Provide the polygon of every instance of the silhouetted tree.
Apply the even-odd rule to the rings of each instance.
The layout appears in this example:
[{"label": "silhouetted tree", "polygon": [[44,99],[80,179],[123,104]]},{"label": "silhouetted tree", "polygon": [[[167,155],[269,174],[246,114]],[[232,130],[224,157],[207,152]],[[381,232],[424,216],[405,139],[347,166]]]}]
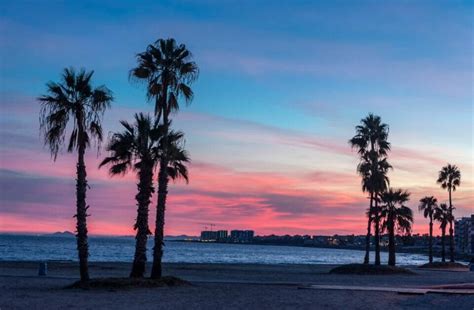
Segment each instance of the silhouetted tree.
[{"label": "silhouetted tree", "polygon": [[447,205],[448,204],[442,203],[434,210],[434,214],[433,218],[440,223],[440,228],[442,233],[441,238],[442,250],[441,252],[442,262],[445,262],[445,242],[446,228],[448,224],[449,223],[450,223],[453,217],[452,216]]},{"label": "silhouetted tree", "polygon": [[[183,178],[188,184],[188,171],[186,165],[184,165],[190,161],[188,154],[184,149],[184,136],[182,132],[169,131],[166,139],[163,137],[160,141],[159,147],[160,153],[160,158],[167,158],[166,167],[160,167],[158,179],[163,178],[166,173],[166,178],[175,181]],[[156,278],[161,277],[162,265],[162,259],[163,251],[162,247],[164,243],[164,231],[165,207],[157,209],[156,225],[155,238],[154,259],[152,273],[152,278]],[[168,189],[168,182],[164,182],[164,188],[161,189],[163,193],[167,193]],[[164,206],[166,202],[166,195],[162,195],[160,203]],[[158,200],[160,200],[160,196],[158,196]],[[155,270],[155,274],[153,274],[153,270]],[[160,161],[161,166],[162,161]]]},{"label": "silhouetted tree", "polygon": [[86,206],[86,192],[87,188],[86,169],[84,157],[86,149],[93,139],[99,144],[103,139],[101,122],[103,114],[113,100],[111,91],[103,85],[93,89],[91,82],[93,71],[87,72],[83,70],[77,72],[72,68],[66,68],[59,83],[51,82],[47,83],[47,94],[39,97],[38,100],[41,104],[40,119],[40,128],[44,137],[44,143],[49,147],[54,160],[56,160],[58,152],[66,139],[68,123],[71,127],[67,151],[78,151],[76,194],[76,211],[77,247],[79,255],[81,281],[89,281],[88,264],[88,248],[87,225],[86,219],[88,206]]},{"label": "silhouetted tree", "polygon": [[[159,39],[153,44],[148,45],[146,51],[137,55],[137,66],[130,73],[131,78],[146,83],[147,87],[147,99],[155,101],[155,116],[165,127],[165,133],[163,146],[170,145],[166,142],[170,124],[170,114],[179,110],[179,101],[182,97],[189,104],[194,96],[190,84],[197,78],[198,72],[197,65],[191,60],[192,56],[184,44],[177,45],[174,39]],[[160,278],[162,274],[161,262],[163,251],[162,247],[163,243],[164,219],[169,178],[167,166],[169,168],[169,159],[164,156],[160,159],[160,170],[158,178],[158,192],[157,213],[155,233],[155,243],[153,253],[153,264],[151,278]],[[163,154],[167,155],[169,151],[163,150]]]},{"label": "silhouetted tree", "polygon": [[452,196],[452,192],[455,191],[458,186],[460,186],[461,180],[461,175],[460,171],[458,167],[454,165],[449,164],[442,168],[439,172],[437,183],[440,184],[443,189],[447,189],[449,194],[449,210],[451,217],[449,224],[449,228],[450,242],[449,246],[450,252],[450,261],[454,263],[454,242],[453,225],[454,217],[453,213]]},{"label": "silhouetted tree", "polygon": [[387,191],[381,194],[381,199],[383,203],[381,210],[381,216],[384,220],[383,225],[383,229],[388,231],[389,237],[389,244],[388,248],[389,252],[388,265],[395,266],[396,262],[396,258],[395,233],[395,229],[402,233],[410,233],[413,220],[412,210],[408,207],[404,205],[409,199],[410,194],[406,191],[399,189],[395,190],[391,188]]},{"label": "silhouetted tree", "polygon": [[367,219],[367,230],[365,248],[364,264],[369,264],[370,247],[371,235],[371,227],[374,221],[375,214],[373,205],[374,195],[374,190],[372,185],[372,181],[371,166],[370,162],[360,162],[357,169],[360,176],[362,177],[361,182],[363,192],[368,192],[370,201],[369,206],[366,213]]},{"label": "silhouetted tree", "polygon": [[424,217],[429,219],[429,263],[433,263],[433,254],[432,250],[433,244],[433,217],[435,209],[438,207],[436,198],[432,196],[426,196],[420,200],[419,209],[419,211],[423,211],[423,215]]},{"label": "silhouetted tree", "polygon": [[147,259],[146,255],[148,235],[151,234],[148,221],[149,207],[154,190],[153,185],[153,179],[154,171],[159,161],[158,143],[163,136],[163,129],[158,126],[158,122],[153,120],[148,116],[141,113],[135,115],[135,123],[131,124],[125,121],[121,121],[122,126],[126,129],[122,132],[113,134],[107,146],[110,156],[105,158],[99,166],[109,165],[109,172],[112,176],[117,175],[122,175],[131,170],[135,171],[138,175],[139,180],[137,186],[138,192],[135,197],[137,202],[137,216],[134,228],[136,231],[136,240],[134,260],[130,277],[143,277],[145,273],[145,267]]},{"label": "silhouetted tree", "polygon": [[[373,220],[375,228],[375,264],[380,266],[380,211],[378,205],[378,196],[387,186],[388,180],[386,173],[390,166],[385,159],[390,149],[390,143],[387,141],[388,137],[388,125],[381,122],[381,118],[370,113],[366,118],[362,119],[360,125],[356,126],[356,134],[349,142],[352,148],[356,148],[361,160],[357,170],[362,177],[362,190],[370,193],[369,214],[373,214]],[[368,215],[368,220],[366,242],[366,253],[364,259],[365,264],[369,263],[370,240],[371,232],[372,217]],[[387,169],[379,169],[384,166]]]}]

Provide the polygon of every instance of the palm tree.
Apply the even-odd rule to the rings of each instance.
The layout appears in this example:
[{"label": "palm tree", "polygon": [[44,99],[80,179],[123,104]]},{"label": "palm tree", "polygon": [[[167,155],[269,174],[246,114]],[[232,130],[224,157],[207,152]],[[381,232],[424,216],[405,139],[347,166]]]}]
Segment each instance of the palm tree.
[{"label": "palm tree", "polygon": [[365,165],[363,168],[361,163],[358,168],[358,172],[362,178],[361,183],[363,192],[369,192],[369,197],[370,201],[369,206],[366,213],[367,218],[368,218],[366,239],[365,248],[364,264],[369,264],[370,247],[371,231],[371,227],[374,221],[373,199],[374,199],[373,195],[374,191],[372,188],[371,183],[370,165]]},{"label": "palm tree", "polygon": [[442,258],[442,262],[445,262],[445,241],[446,229],[447,225],[451,222],[452,218],[452,216],[447,205],[448,204],[442,203],[434,210],[434,214],[433,218],[440,223],[440,227],[442,234],[441,238],[442,250],[441,254]]},{"label": "palm tree", "polygon": [[451,219],[449,223],[449,228],[450,242],[449,246],[450,252],[450,261],[454,263],[454,246],[453,223],[454,218],[453,214],[452,197],[452,192],[455,191],[458,186],[460,186],[461,180],[461,175],[460,171],[458,167],[454,165],[449,164],[442,168],[439,172],[437,183],[440,184],[443,189],[447,189],[449,194],[449,210]]},{"label": "palm tree", "polygon": [[420,200],[419,209],[419,211],[423,211],[423,215],[425,218],[429,218],[429,263],[433,262],[432,244],[433,232],[433,215],[435,210],[438,206],[437,205],[437,200],[435,197],[431,196],[426,196]]},{"label": "palm tree", "polygon": [[[167,157],[167,166],[165,167],[160,166],[160,169],[158,179],[163,178],[166,173],[166,180],[170,179],[176,181],[183,178],[188,184],[188,171],[186,165],[184,165],[190,161],[188,154],[184,149],[184,134],[181,132],[170,131],[167,136],[167,140],[163,137],[159,144],[160,158]],[[162,262],[164,238],[165,211],[166,195],[158,196],[158,204],[162,204],[163,208],[157,208],[157,213],[155,225],[155,236],[154,255],[151,278],[160,278],[162,275]],[[168,181],[163,183],[164,188],[159,188],[163,193],[167,193],[168,189]],[[160,165],[163,163],[160,160]]]},{"label": "palm tree", "polygon": [[[192,56],[184,44],[177,45],[175,39],[159,39],[153,44],[148,45],[146,51],[137,55],[137,66],[131,70],[130,75],[131,78],[145,83],[147,87],[147,99],[155,101],[155,116],[164,126],[164,134],[162,146],[170,145],[167,141],[169,133],[170,119],[170,113],[179,111],[179,98],[184,99],[186,103],[190,103],[193,97],[193,93],[190,84],[198,77],[198,69],[196,64],[191,60]],[[158,178],[158,188],[157,217],[156,221],[157,225],[164,225],[164,218],[157,218],[164,215],[165,211],[168,185],[170,177],[168,174],[169,163],[170,159],[165,156],[169,153],[167,150],[162,150],[163,155],[160,159],[160,172]],[[162,252],[162,234],[164,227],[157,226],[155,229],[155,243],[153,253],[153,264],[151,278],[159,278],[162,276],[161,264]]]},{"label": "palm tree", "polygon": [[137,172],[139,181],[137,185],[138,189],[138,193],[135,197],[137,202],[137,216],[134,228],[136,231],[136,240],[134,260],[130,277],[143,277],[145,272],[147,244],[148,237],[151,233],[148,223],[149,207],[154,190],[153,185],[153,176],[159,160],[158,143],[162,135],[162,131],[157,122],[153,120],[148,116],[141,113],[135,115],[135,123],[131,124],[125,121],[120,121],[125,130],[112,136],[107,146],[110,156],[105,158],[101,163],[99,167],[106,165],[110,165],[109,172],[112,176],[117,175],[123,175],[130,170]]},{"label": "palm tree", "polygon": [[[360,125],[356,126],[356,135],[348,141],[352,148],[356,148],[360,156],[361,162],[358,167],[358,171],[362,178],[362,191],[368,191],[370,196],[369,213],[374,214],[375,236],[375,264],[380,266],[380,232],[379,234],[380,223],[377,198],[379,194],[383,189],[380,186],[386,178],[377,171],[379,167],[379,162],[386,161],[386,157],[390,148],[390,143],[387,141],[389,129],[387,124],[382,123],[381,118],[370,113],[366,118],[362,119]],[[369,215],[368,220],[366,242],[366,252],[364,260],[365,265],[369,263],[370,240],[371,234],[371,227],[372,221]]]},{"label": "palm tree", "polygon": [[93,71],[87,72],[83,70],[77,72],[72,68],[66,68],[63,73],[59,83],[51,82],[47,83],[47,94],[39,97],[38,100],[41,104],[40,117],[40,129],[44,137],[44,142],[49,148],[54,161],[66,137],[68,124],[72,122],[67,150],[69,152],[78,151],[76,194],[76,211],[77,247],[79,255],[81,282],[89,281],[88,264],[88,254],[87,219],[86,192],[87,188],[86,169],[84,157],[86,148],[90,146],[91,140],[95,140],[98,146],[103,139],[101,121],[104,113],[113,100],[111,91],[104,86],[93,88],[91,82]]},{"label": "palm tree", "polygon": [[403,204],[409,201],[410,193],[409,193],[400,189],[395,190],[391,188],[380,196],[384,204],[381,211],[381,216],[384,220],[383,225],[384,230],[387,230],[389,235],[389,247],[388,245],[389,252],[388,265],[395,266],[396,262],[396,258],[395,254],[396,250],[395,245],[395,229],[400,232],[405,233],[409,233],[411,230],[411,226],[413,222],[413,214],[411,209]]},{"label": "palm tree", "polygon": [[[371,205],[367,213],[368,217],[368,233],[366,237],[366,253],[364,259],[365,264],[369,264],[370,236],[370,227],[373,222],[375,228],[375,235],[379,237],[380,222],[379,218],[380,212],[379,204],[380,200],[380,193],[384,192],[389,187],[389,180],[387,176],[388,170],[392,168],[392,167],[385,158],[379,159],[377,153],[374,151],[369,151],[363,155],[357,169],[362,178],[362,187],[363,191],[368,191],[372,194],[370,195]],[[380,249],[376,246],[379,250],[379,256],[376,249],[376,262],[380,260]]]}]

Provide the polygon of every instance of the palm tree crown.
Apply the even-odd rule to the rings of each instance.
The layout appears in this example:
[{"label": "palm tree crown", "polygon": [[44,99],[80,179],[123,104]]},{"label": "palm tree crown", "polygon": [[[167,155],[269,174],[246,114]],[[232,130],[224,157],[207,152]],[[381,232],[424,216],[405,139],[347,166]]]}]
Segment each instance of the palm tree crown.
[{"label": "palm tree crown", "polygon": [[157,149],[167,154],[162,154],[159,156],[165,156],[169,159],[168,163],[167,174],[173,181],[177,181],[183,179],[187,184],[189,181],[188,170],[186,164],[190,162],[190,158],[188,153],[184,147],[185,142],[184,137],[184,133],[180,131],[173,131],[173,130],[168,133],[167,139],[167,146],[163,145],[166,141],[164,138],[160,142],[161,146]]},{"label": "palm tree crown", "polygon": [[155,113],[159,121],[162,115],[166,118],[171,113],[179,110],[178,98],[181,97],[188,103],[193,99],[193,92],[189,85],[198,77],[198,67],[192,60],[192,55],[183,44],[178,45],[174,39],[159,39],[153,44],[148,45],[146,51],[138,54],[137,59],[138,65],[130,71],[130,78],[140,81],[145,82],[147,86],[147,98],[151,100],[155,99]]},{"label": "palm tree crown", "polygon": [[377,152],[378,155],[382,156],[386,156],[390,148],[390,143],[387,141],[388,137],[389,129],[388,125],[382,122],[380,117],[370,113],[367,117],[361,120],[361,124],[356,126],[356,134],[353,138],[349,140],[349,143],[352,147],[357,149],[359,154],[362,155],[370,150]]},{"label": "palm tree crown", "polygon": [[165,145],[164,133],[165,129],[163,125],[158,125],[157,120],[152,121],[151,118],[140,113],[135,115],[136,123],[132,125],[125,121],[121,121],[122,126],[126,129],[123,133],[114,133],[106,149],[112,154],[101,162],[100,167],[106,165],[110,165],[109,173],[112,175],[122,174],[126,173],[129,169],[140,170],[144,164],[151,165],[154,170],[160,159],[165,156],[169,159],[167,173],[172,180],[177,180],[182,179],[188,182],[188,170],[186,164],[191,161],[188,153],[184,148],[184,134],[180,131],[169,131],[167,139],[167,145]]},{"label": "palm tree crown", "polygon": [[[410,193],[401,189],[395,190],[391,188],[382,194],[381,198],[384,203],[382,207],[382,216],[385,220],[383,226],[387,228],[392,224],[395,229],[396,227],[398,231],[402,233],[407,233],[411,231],[411,226],[413,222],[413,213],[411,209],[404,204],[409,201]],[[389,223],[392,218],[393,223]]]},{"label": "palm tree crown", "polygon": [[444,230],[453,218],[453,217],[449,211],[449,206],[445,203],[441,203],[434,211],[433,218],[440,223],[440,228]]},{"label": "palm tree crown", "polygon": [[106,165],[110,165],[109,171],[110,175],[125,174],[129,169],[138,170],[144,165],[151,165],[152,169],[156,168],[159,157],[159,153],[157,149],[157,144],[160,138],[160,129],[156,121],[154,121],[148,116],[141,113],[135,115],[135,123],[131,124],[125,121],[120,122],[125,129],[123,132],[114,134],[111,138],[107,146],[107,150],[112,154],[101,162],[100,167]]},{"label": "palm tree crown", "polygon": [[99,143],[103,140],[101,121],[104,111],[109,108],[113,99],[112,92],[104,86],[93,88],[90,83],[94,71],[87,72],[83,69],[77,72],[72,68],[66,68],[63,73],[62,78],[60,83],[50,82],[47,85],[48,94],[40,97],[38,99],[42,105],[40,113],[40,127],[44,135],[44,143],[49,146],[53,158],[56,159],[59,150],[65,139],[67,127],[70,119],[73,119],[72,124],[72,129],[69,138],[67,151],[71,152],[82,143],[88,146],[92,137]]},{"label": "palm tree crown", "polygon": [[443,189],[452,189],[452,191],[456,191],[456,187],[460,186],[461,180],[461,174],[459,168],[455,165],[448,164],[448,165],[442,168],[439,172],[437,183],[440,184]]},{"label": "palm tree crown", "polygon": [[435,197],[431,196],[426,196],[420,200],[420,204],[418,205],[419,211],[423,211],[423,217],[432,219],[434,212],[438,206],[437,205],[437,200]]},{"label": "palm tree crown", "polygon": [[361,156],[361,161],[358,165],[357,170],[359,174],[362,178],[361,182],[362,186],[362,190],[365,192],[382,192],[387,189],[390,183],[389,179],[387,175],[388,171],[393,168],[388,162],[386,158],[379,159],[376,152],[370,151]]}]

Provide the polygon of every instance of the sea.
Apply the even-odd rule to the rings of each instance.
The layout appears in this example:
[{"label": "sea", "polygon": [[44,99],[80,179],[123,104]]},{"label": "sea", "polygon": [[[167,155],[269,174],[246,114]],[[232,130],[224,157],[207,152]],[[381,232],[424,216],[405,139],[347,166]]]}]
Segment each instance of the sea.
[{"label": "sea", "polygon": [[[221,263],[264,264],[338,264],[361,263],[365,253],[359,250],[337,249],[306,247],[241,244],[208,243],[173,241],[165,241],[163,262],[182,263]],[[20,235],[0,234],[0,260],[7,261],[78,261],[75,238],[71,237],[44,235]],[[134,237],[96,237],[89,237],[90,254],[89,261],[94,262],[131,262],[133,258],[135,241]],[[416,265],[425,263],[429,260],[426,255],[405,253],[397,253],[397,265]],[[150,237],[148,245],[148,257],[151,261],[153,241]],[[381,252],[382,263],[386,263],[389,255],[385,252]]]}]

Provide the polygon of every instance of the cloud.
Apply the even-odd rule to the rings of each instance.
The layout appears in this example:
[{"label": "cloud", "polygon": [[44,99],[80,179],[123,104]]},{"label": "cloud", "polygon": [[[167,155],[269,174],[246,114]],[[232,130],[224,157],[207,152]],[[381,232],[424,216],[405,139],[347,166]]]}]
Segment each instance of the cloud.
[{"label": "cloud", "polygon": [[[365,229],[364,211],[367,206],[366,194],[360,191],[360,180],[355,171],[357,156],[344,141],[335,142],[323,137],[316,137],[297,130],[290,130],[249,121],[235,119],[200,113],[182,112],[175,121],[177,128],[183,127],[189,133],[188,143],[193,159],[190,168],[191,184],[171,184],[167,217],[167,233],[197,233],[207,221],[228,229],[246,226],[263,233],[269,233],[278,227],[294,227],[289,232],[303,230],[308,233],[345,231],[352,227],[361,234]],[[76,154],[63,154],[53,163],[46,149],[39,151],[34,147],[34,140],[27,130],[20,134],[3,129],[0,133],[7,139],[2,151],[0,180],[2,187],[2,214],[33,222],[38,219],[53,223],[71,223],[70,218],[74,213],[74,187]],[[91,226],[94,233],[105,233],[105,229],[122,234],[131,234],[136,210],[136,177],[132,172],[124,177],[109,178],[106,169],[97,170],[98,161],[95,152],[91,150],[87,156],[88,179],[92,187],[88,192],[88,202],[91,206]],[[412,202],[415,209],[419,198],[428,193],[444,197],[445,193],[433,183],[438,169],[445,162],[437,157],[436,152],[427,152],[396,146],[389,158],[396,168],[390,175],[394,187],[402,186],[414,192]],[[471,197],[473,184],[469,180],[468,166],[461,165],[466,181],[456,194],[456,202],[459,214],[468,214],[473,201]],[[236,155],[235,150],[252,152],[244,158]],[[260,157],[272,163],[268,169],[261,165]],[[127,110],[116,109],[114,119],[125,114]],[[309,159],[304,161],[294,161],[304,155]],[[154,215],[154,202],[152,202],[150,220]],[[231,159],[235,164],[227,165],[225,158]],[[222,150],[222,145],[229,145],[232,149]],[[213,161],[213,154],[219,154],[218,160]],[[284,161],[274,161],[279,155]],[[421,225],[417,229],[424,231],[425,227]],[[3,225],[3,230],[13,225]],[[421,224],[423,219],[416,215]],[[257,148],[266,145],[261,151]]]}]

